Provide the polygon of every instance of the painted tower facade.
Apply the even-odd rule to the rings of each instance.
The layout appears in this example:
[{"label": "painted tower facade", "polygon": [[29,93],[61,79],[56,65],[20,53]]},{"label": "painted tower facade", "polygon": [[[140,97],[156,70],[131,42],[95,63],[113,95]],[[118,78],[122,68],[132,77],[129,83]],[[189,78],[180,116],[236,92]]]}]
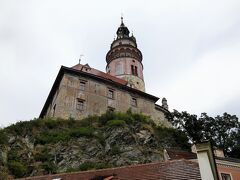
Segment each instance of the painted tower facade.
[{"label": "painted tower facade", "polygon": [[117,38],[112,42],[110,49],[107,54],[106,57],[107,66],[106,67],[106,72],[113,76],[126,80],[128,82],[128,86],[139,90],[145,92],[145,85],[143,75],[142,53],[141,52],[137,47],[136,39],[132,34],[130,37],[128,28],[124,25],[123,20],[123,18],[121,18],[121,24],[116,33],[117,34]]}]

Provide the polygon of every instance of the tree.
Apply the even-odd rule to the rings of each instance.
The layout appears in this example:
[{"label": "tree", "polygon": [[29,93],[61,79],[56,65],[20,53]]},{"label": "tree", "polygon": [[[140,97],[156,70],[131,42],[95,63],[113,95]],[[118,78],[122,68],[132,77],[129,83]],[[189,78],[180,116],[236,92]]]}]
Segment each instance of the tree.
[{"label": "tree", "polygon": [[179,129],[185,133],[188,137],[190,142],[195,143],[201,142],[204,140],[210,140],[213,144],[215,146],[224,150],[225,154],[229,155],[233,157],[240,157],[240,153],[237,153],[240,148],[240,124],[237,117],[235,115],[231,115],[225,112],[221,117],[219,115],[214,118],[209,116],[203,112],[199,118],[195,115],[190,114],[185,111],[181,113],[175,110],[171,114],[170,120],[175,128]]}]

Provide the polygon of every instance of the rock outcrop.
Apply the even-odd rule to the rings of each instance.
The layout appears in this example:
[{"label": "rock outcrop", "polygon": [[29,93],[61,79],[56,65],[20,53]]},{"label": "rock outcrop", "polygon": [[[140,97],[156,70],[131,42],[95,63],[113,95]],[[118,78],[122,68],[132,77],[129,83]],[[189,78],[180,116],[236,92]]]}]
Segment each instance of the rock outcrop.
[{"label": "rock outcrop", "polygon": [[0,177],[22,177],[40,175],[44,174],[103,168],[133,164],[163,161],[163,149],[169,147],[180,147],[178,131],[158,126],[157,126],[146,116],[129,113],[125,114],[115,113],[108,113],[99,117],[90,117],[80,121],[74,120],[68,120],[38,119],[27,122],[21,122],[4,129],[0,135],[8,140],[0,145]]}]

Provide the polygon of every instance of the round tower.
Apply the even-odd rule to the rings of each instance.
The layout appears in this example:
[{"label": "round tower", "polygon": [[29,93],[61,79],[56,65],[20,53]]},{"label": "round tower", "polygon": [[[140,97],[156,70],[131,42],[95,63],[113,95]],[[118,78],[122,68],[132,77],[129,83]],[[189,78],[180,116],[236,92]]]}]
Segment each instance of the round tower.
[{"label": "round tower", "polygon": [[107,66],[106,67],[106,72],[113,76],[126,80],[128,82],[128,86],[143,91],[145,91],[145,87],[143,75],[142,53],[141,52],[137,47],[136,39],[133,35],[129,36],[129,32],[128,28],[124,25],[122,16],[121,19],[121,24],[116,33],[117,34],[117,38],[112,42],[110,49],[107,54],[106,57]]}]

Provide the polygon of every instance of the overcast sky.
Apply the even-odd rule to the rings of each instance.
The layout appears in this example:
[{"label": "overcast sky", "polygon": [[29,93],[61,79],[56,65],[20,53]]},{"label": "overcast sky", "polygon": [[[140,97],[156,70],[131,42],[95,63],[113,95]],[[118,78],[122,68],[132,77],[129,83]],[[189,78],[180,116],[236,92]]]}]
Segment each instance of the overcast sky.
[{"label": "overcast sky", "polygon": [[112,0],[89,0],[85,1],[73,0],[0,0],[0,118],[0,126],[6,126],[21,120],[28,120],[38,117],[61,65],[70,67],[78,63],[80,54],[84,54],[82,63],[87,63],[94,68],[105,71],[105,56],[115,35],[117,29],[120,24],[120,17],[123,12],[124,22],[133,33],[137,40],[138,46],[143,55],[144,75],[147,92],[161,98],[167,98],[170,109],[184,110],[198,115],[203,111],[213,116],[226,112],[240,116],[240,0],[127,0],[116,1]]}]

